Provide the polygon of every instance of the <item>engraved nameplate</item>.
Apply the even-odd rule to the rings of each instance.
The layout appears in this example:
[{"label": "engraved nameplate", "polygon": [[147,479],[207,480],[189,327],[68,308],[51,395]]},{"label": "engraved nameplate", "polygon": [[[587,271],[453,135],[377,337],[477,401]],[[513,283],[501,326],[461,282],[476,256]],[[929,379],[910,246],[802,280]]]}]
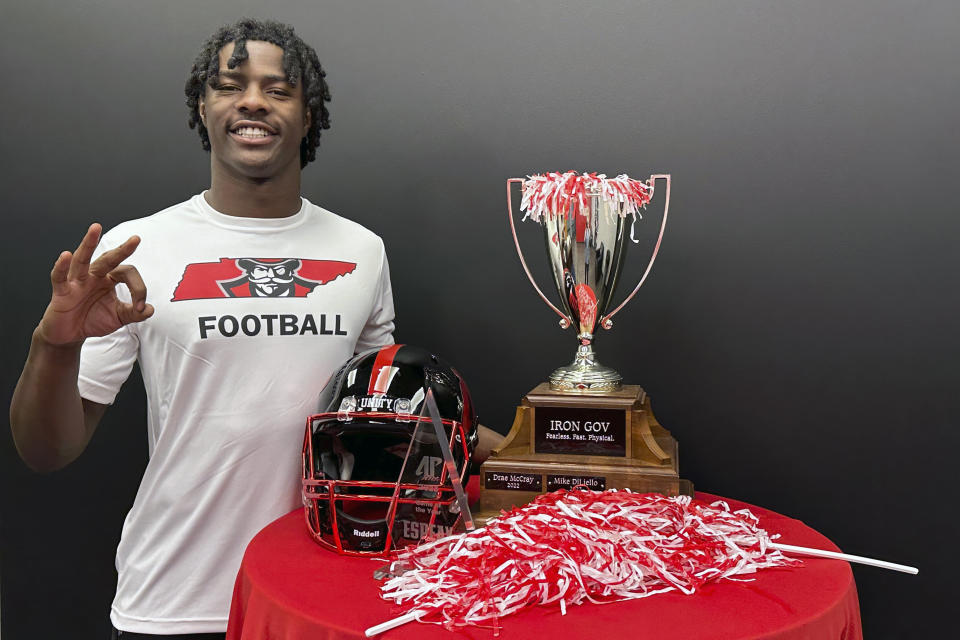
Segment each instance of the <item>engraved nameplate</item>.
[{"label": "engraved nameplate", "polygon": [[563,489],[571,490],[575,487],[599,491],[606,490],[606,478],[601,476],[584,476],[562,475],[551,474],[547,476],[547,492]]},{"label": "engraved nameplate", "polygon": [[537,407],[535,413],[534,449],[537,454],[547,453],[585,455],[617,456],[622,457],[626,455],[626,412],[614,409]]},{"label": "engraved nameplate", "polygon": [[543,479],[541,474],[493,472],[486,472],[484,479],[485,490],[514,490],[539,492],[543,491]]}]

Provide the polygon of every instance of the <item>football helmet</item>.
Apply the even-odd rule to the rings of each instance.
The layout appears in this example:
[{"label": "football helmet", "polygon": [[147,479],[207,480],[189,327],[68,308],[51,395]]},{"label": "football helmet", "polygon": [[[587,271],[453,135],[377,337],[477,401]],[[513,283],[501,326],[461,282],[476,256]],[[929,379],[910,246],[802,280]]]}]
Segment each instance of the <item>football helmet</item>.
[{"label": "football helmet", "polygon": [[321,545],[346,555],[385,556],[393,549],[415,543],[426,537],[450,534],[461,517],[435,428],[424,409],[427,392],[432,390],[459,479],[465,484],[469,463],[478,438],[476,417],[467,384],[456,370],[431,352],[410,345],[391,345],[360,353],[348,361],[330,380],[320,395],[319,413],[307,417],[302,455],[303,467],[302,493],[306,522],[312,538]]}]

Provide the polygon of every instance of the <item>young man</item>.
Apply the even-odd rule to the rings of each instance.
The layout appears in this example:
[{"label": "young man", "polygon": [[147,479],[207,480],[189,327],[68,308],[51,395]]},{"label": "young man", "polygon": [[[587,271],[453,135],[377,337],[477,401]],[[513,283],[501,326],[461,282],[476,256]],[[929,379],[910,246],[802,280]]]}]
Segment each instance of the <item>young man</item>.
[{"label": "young man", "polygon": [[76,251],[61,253],[52,270],[52,299],[34,333],[28,358],[11,405],[11,423],[18,451],[30,466],[41,471],[61,468],[79,455],[137,360],[147,389],[150,460],[133,506],[126,519],[117,555],[118,586],[110,617],[121,638],[213,633],[223,637],[234,578],[247,542],[262,526],[299,505],[299,454],[304,418],[312,412],[320,386],[342,362],[360,350],[393,342],[393,302],[384,245],[374,233],[300,198],[301,168],[314,158],[321,130],[328,127],[328,89],[316,53],[285,25],[245,20],[212,35],[195,61],[186,89],[192,127],[197,126],[204,148],[211,151],[211,188],[155,215],[121,224],[101,238],[100,225],[92,224]]}]

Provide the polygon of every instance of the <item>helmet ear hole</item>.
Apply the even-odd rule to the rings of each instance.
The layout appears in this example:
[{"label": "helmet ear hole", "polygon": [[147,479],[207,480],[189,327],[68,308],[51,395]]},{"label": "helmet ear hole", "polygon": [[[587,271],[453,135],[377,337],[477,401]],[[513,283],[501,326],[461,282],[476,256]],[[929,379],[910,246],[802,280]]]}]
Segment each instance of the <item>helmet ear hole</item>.
[{"label": "helmet ear hole", "polygon": [[[360,353],[346,362],[321,391],[318,412],[308,418],[304,443],[303,492],[307,523],[314,541],[347,555],[387,555],[392,547],[419,542],[423,537],[449,534],[461,519],[452,486],[442,457],[452,454],[460,481],[465,482],[477,437],[477,427],[467,385],[459,373],[439,357],[423,349],[406,345],[392,345]],[[424,399],[431,390],[446,434],[439,440],[433,424],[425,417]]]}]

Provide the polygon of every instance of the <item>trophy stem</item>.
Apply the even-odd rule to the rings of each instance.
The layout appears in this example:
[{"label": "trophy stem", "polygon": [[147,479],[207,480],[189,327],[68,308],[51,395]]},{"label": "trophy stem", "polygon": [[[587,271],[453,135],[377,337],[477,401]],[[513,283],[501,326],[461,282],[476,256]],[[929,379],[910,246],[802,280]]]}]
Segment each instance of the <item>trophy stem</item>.
[{"label": "trophy stem", "polygon": [[613,369],[597,363],[591,341],[584,339],[578,349],[574,360],[572,364],[558,368],[551,374],[549,380],[551,390],[567,392],[606,392],[619,390],[622,385],[622,376]]}]

